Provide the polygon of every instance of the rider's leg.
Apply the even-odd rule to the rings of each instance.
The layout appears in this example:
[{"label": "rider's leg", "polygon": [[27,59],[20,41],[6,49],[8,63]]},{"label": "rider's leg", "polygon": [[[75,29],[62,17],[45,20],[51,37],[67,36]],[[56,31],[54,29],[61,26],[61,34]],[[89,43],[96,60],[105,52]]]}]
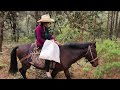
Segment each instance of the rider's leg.
[{"label": "rider's leg", "polygon": [[51,77],[50,68],[50,61],[49,60],[45,60],[45,67],[46,73],[48,78],[53,78]]}]

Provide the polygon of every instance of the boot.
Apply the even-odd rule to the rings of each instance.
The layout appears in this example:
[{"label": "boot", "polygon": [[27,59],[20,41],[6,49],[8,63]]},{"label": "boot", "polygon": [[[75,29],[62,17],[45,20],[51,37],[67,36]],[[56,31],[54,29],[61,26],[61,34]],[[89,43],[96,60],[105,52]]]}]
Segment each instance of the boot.
[{"label": "boot", "polygon": [[47,77],[50,79],[52,79],[51,73],[50,72],[46,72]]}]

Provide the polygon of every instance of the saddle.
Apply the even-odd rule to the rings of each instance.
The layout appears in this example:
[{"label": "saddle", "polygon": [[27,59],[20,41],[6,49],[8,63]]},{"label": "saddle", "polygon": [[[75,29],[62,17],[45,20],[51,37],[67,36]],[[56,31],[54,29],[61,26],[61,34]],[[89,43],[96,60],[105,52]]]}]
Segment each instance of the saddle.
[{"label": "saddle", "polygon": [[[35,46],[33,50],[30,54],[32,55],[30,57],[32,61],[33,62],[29,62],[29,63],[37,68],[41,69],[45,69],[45,60],[44,59],[40,59],[39,56],[41,51],[40,47],[39,49],[35,44]],[[54,69],[56,64],[56,62],[52,61],[50,61],[50,69]]]}]

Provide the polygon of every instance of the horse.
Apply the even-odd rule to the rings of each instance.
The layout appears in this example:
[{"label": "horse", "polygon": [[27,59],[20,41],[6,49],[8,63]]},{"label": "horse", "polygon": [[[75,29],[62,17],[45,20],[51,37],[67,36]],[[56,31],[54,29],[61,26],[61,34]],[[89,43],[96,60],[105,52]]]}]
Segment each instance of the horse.
[{"label": "horse", "polygon": [[[70,72],[69,74],[69,69],[71,66],[73,64],[79,60],[84,57],[89,63],[91,63],[92,66],[95,67],[99,65],[98,62],[99,58],[98,60],[96,48],[96,42],[86,42],[82,43],[69,43],[62,45],[59,46],[60,52],[60,63],[57,63],[56,61],[55,68],[53,68],[51,73],[52,79],[54,79],[58,72],[63,71],[64,71],[64,73],[66,77],[66,79],[71,79]],[[18,72],[18,67],[17,56],[19,60],[20,60],[25,57],[25,56],[29,54],[30,51],[34,49],[35,46],[31,44],[23,44],[25,45],[20,45],[13,48],[11,52],[11,60],[9,69],[9,73],[14,73]],[[19,70],[19,71],[21,74],[23,78],[23,79],[27,79],[26,75],[26,71],[29,69],[32,64],[30,63],[28,62],[30,62],[30,58],[25,59],[27,60],[21,61],[21,64],[22,66]],[[45,70],[44,68],[41,69]]]}]

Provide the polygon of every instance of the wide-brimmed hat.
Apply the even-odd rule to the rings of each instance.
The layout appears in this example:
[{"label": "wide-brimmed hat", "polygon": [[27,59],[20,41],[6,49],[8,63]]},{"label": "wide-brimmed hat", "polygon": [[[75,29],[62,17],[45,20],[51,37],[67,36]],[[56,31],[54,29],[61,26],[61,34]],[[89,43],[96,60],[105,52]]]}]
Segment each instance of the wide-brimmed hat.
[{"label": "wide-brimmed hat", "polygon": [[47,15],[42,15],[40,20],[36,21],[39,22],[54,22],[54,19],[51,19],[49,15],[50,14],[45,14]]}]

